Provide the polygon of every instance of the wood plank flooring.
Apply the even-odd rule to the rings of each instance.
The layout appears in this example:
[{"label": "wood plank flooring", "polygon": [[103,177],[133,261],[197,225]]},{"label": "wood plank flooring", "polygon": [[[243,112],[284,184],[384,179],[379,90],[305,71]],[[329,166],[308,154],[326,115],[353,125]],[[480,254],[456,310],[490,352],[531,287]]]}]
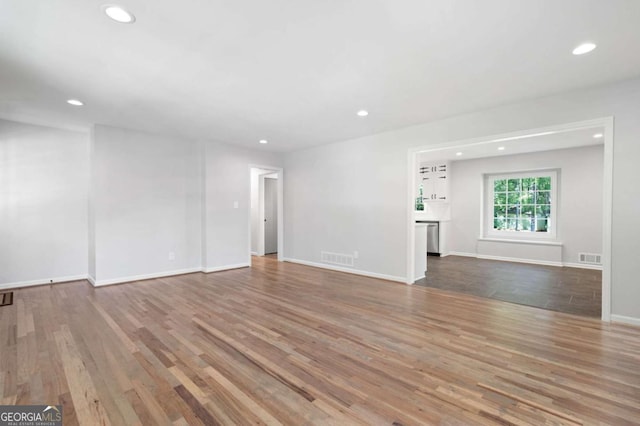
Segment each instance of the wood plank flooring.
[{"label": "wood plank flooring", "polygon": [[15,290],[13,305],[0,308],[0,403],[5,404],[63,404],[65,424],[98,425],[337,424],[411,425],[420,424],[470,425],[481,424],[597,424],[628,425],[640,423],[640,328],[606,323],[591,319],[423,287],[411,286],[276,261],[268,258],[254,258],[254,267],[212,274],[193,274],[93,289],[86,281]]},{"label": "wood plank flooring", "polygon": [[500,300],[562,312],[599,318],[601,317],[602,292],[602,272],[597,270],[539,265],[454,256],[428,257],[428,272],[425,278],[417,281],[416,285],[424,286]]}]

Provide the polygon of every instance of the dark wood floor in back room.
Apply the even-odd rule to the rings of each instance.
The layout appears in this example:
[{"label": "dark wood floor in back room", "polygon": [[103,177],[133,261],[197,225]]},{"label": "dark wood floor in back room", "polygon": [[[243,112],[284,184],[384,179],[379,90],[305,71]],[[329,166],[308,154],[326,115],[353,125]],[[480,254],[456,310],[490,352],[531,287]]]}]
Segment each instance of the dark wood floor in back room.
[{"label": "dark wood floor in back room", "polygon": [[599,318],[601,317],[602,271],[578,268],[547,266],[455,256],[435,257],[429,256],[428,261],[428,272],[426,278],[416,281],[417,285],[424,286],[489,298],[562,312]]},{"label": "dark wood floor in back room", "polygon": [[210,274],[193,274],[93,289],[86,281],[15,290],[13,305],[0,307],[0,403],[5,404],[63,404],[66,425],[235,424],[358,424],[393,425],[438,424],[460,425],[479,424],[637,424],[640,419],[640,328],[605,323],[592,319],[417,286],[413,286],[286,263],[267,258],[253,258],[254,267]]}]

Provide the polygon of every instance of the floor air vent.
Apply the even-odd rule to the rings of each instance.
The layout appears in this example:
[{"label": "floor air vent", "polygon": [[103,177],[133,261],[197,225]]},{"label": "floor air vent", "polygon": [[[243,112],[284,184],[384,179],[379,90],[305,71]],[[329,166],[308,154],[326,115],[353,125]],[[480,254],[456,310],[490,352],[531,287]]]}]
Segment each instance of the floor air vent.
[{"label": "floor air vent", "polygon": [[0,294],[0,306],[9,306],[13,304],[13,292],[7,292],[9,293],[4,293]]},{"label": "floor air vent", "polygon": [[602,264],[601,255],[599,254],[583,253],[579,253],[579,263],[594,265],[600,265]]},{"label": "floor air vent", "polygon": [[354,266],[354,256],[345,254],[332,253],[328,252],[321,252],[321,262],[326,263],[344,266]]}]

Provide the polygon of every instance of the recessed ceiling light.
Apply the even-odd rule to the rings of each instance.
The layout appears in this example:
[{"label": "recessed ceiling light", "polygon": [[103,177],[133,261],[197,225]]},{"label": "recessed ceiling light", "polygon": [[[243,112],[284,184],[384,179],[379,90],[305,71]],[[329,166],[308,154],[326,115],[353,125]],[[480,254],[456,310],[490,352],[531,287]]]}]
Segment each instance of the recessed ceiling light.
[{"label": "recessed ceiling light", "polygon": [[71,99],[67,100],[67,103],[74,106],[82,106],[85,104],[81,101],[76,99]]},{"label": "recessed ceiling light", "polygon": [[268,142],[269,141],[262,139],[264,140],[260,140],[259,143],[262,144],[267,144]]},{"label": "recessed ceiling light", "polygon": [[597,46],[593,43],[588,42],[580,45],[573,49],[572,53],[575,55],[582,55],[590,52],[594,50]]},{"label": "recessed ceiling light", "polygon": [[460,156],[464,153],[461,152],[456,152],[456,156]]},{"label": "recessed ceiling light", "polygon": [[601,133],[597,133],[592,136],[597,139],[603,138],[604,135]]},{"label": "recessed ceiling light", "polygon": [[505,147],[503,146],[501,146],[497,148],[499,149],[497,150],[501,151],[505,150]]},{"label": "recessed ceiling light", "polygon": [[136,19],[134,15],[126,10],[120,6],[116,5],[103,5],[102,8],[105,14],[112,19],[120,23],[134,23]]},{"label": "recessed ceiling light", "polygon": [[361,110],[357,112],[357,115],[361,117],[364,117],[368,115],[369,114],[368,111],[364,110]]}]

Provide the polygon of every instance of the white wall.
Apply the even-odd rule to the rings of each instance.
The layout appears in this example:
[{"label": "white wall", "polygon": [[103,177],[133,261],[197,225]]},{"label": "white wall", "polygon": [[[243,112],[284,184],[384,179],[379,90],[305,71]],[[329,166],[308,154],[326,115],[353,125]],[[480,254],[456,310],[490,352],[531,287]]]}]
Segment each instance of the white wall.
[{"label": "white wall", "polygon": [[87,276],[88,219],[87,214],[89,161],[88,156],[89,134],[0,120],[0,287],[18,283],[25,284],[47,282]]},{"label": "white wall", "polygon": [[354,261],[354,269],[402,279],[406,273],[406,225],[405,220],[407,175],[406,171],[407,151],[396,145],[393,138],[386,140],[382,135],[370,137],[286,154],[285,205],[285,258],[313,262],[321,262],[321,251],[348,254],[358,251],[359,256]]},{"label": "white wall", "polygon": [[[200,148],[197,142],[184,139],[167,137],[105,126],[96,125],[93,133],[91,183],[95,232],[95,278],[98,284],[132,277],[180,271],[200,268],[202,259],[201,206],[201,191]],[[175,260],[169,260],[169,252],[175,253]]]},{"label": "white wall", "polygon": [[[204,267],[207,271],[228,267],[246,265],[250,263],[249,251],[250,247],[249,235],[250,201],[251,190],[249,168],[252,163],[266,166],[281,167],[281,154],[251,150],[222,143],[206,142],[205,146],[206,182],[206,263]],[[238,202],[238,209],[234,208],[234,202]]]},{"label": "white wall", "polygon": [[[249,263],[248,229],[250,193],[249,164],[281,165],[281,154],[265,153],[219,143],[195,141],[100,125],[96,125],[89,134],[4,121],[0,121],[0,285],[5,287],[88,277],[98,285],[203,269],[210,270]],[[238,201],[238,209],[233,209],[233,201]]]},{"label": "white wall", "polygon": [[[449,247],[451,251],[466,253],[478,253],[477,240],[481,233],[481,190],[483,183],[483,174],[491,174],[553,168],[560,170],[559,176],[557,213],[558,223],[556,240],[563,243],[560,262],[578,263],[578,252],[602,253],[602,190],[604,150],[602,145],[586,147],[458,161],[451,162],[450,192],[451,214]],[[533,260],[539,258],[540,247],[523,246],[517,257],[513,254],[514,244],[510,243],[508,247],[512,254],[504,253],[504,257],[515,257]]]},{"label": "white wall", "polygon": [[251,252],[256,255],[258,251],[258,233],[257,235],[260,217],[259,211],[260,212],[259,206],[260,196],[259,186],[260,181],[259,177],[261,173],[259,169],[251,168],[251,185],[250,189],[251,193],[251,233]]},{"label": "white wall", "polygon": [[[612,313],[640,319],[640,286],[636,277],[640,276],[640,265],[637,261],[637,254],[640,250],[640,227],[636,224],[640,207],[640,188],[637,184],[640,173],[637,166],[640,148],[640,80],[633,80],[604,87],[578,91],[477,112],[390,132],[289,153],[285,157],[286,177],[285,188],[286,257],[318,262],[321,250],[345,253],[355,250],[361,251],[354,267],[359,270],[404,277],[406,273],[407,164],[407,152],[409,148],[493,135],[615,115],[615,125],[612,257]],[[375,120],[375,114],[366,118]]]},{"label": "white wall", "polygon": [[88,219],[88,266],[87,277],[92,283],[96,283],[96,254],[95,250],[96,246],[95,223],[95,202],[94,191],[92,189],[93,174],[91,168],[91,164],[94,157],[94,138],[95,140],[94,132],[95,128],[93,126],[90,133],[88,153],[89,174],[87,179],[88,195],[88,203],[87,207]]}]

